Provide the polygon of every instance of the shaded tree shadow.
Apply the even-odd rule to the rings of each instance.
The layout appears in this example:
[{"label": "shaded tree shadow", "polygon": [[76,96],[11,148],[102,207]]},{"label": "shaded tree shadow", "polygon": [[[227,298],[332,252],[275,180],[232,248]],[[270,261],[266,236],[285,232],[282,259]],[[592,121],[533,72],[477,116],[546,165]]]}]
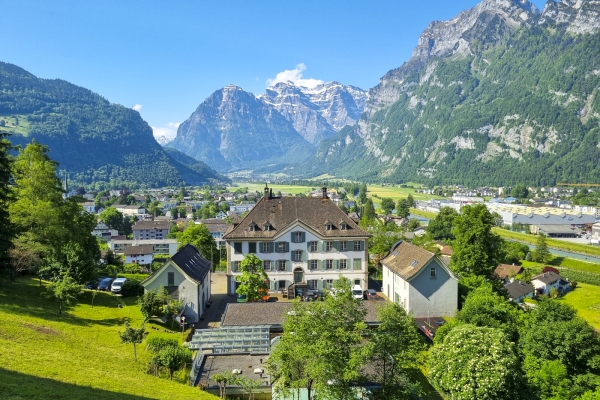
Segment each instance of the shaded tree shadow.
[{"label": "shaded tree shadow", "polygon": [[564,260],[565,258],[566,257],[562,257],[556,256],[558,257],[554,257],[548,264],[554,266],[560,266]]},{"label": "shaded tree shadow", "polygon": [[116,393],[105,390],[72,384],[25,374],[18,372],[0,368],[0,388],[1,398],[6,400],[37,399],[82,399],[86,398],[95,399],[136,400],[149,399],[146,397],[121,393]]}]

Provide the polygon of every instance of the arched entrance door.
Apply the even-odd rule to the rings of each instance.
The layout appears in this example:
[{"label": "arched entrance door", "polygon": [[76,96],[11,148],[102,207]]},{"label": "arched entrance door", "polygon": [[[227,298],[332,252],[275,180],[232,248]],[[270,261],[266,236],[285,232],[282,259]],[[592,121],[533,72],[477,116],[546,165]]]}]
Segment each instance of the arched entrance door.
[{"label": "arched entrance door", "polygon": [[298,283],[303,282],[303,278],[304,272],[302,268],[298,268],[294,269],[294,283]]}]

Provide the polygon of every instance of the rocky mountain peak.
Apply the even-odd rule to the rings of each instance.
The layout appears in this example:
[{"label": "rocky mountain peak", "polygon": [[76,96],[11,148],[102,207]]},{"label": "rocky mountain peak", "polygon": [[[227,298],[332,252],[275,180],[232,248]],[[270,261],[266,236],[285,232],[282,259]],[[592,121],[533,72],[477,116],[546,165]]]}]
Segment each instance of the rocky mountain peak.
[{"label": "rocky mountain peak", "polygon": [[515,28],[531,24],[540,11],[529,0],[484,0],[471,9],[462,12],[456,17],[448,21],[433,21],[423,32],[413,53],[411,60],[425,61],[431,57],[444,57],[456,53],[471,53],[471,39],[487,37],[481,34],[486,30],[491,33],[486,40],[494,42],[493,44]]},{"label": "rocky mountain peak", "polygon": [[273,107],[292,123],[297,131],[309,142],[315,144],[326,138],[331,137],[344,126],[354,124],[360,117],[366,101],[367,92],[357,87],[344,85],[338,82],[326,82],[310,88],[296,85],[292,82],[280,82],[268,88],[265,94],[259,96],[265,103]]},{"label": "rocky mountain peak", "polygon": [[559,2],[548,1],[540,18],[539,24],[551,23],[560,25],[561,24],[567,25],[567,31],[579,34],[600,32],[600,0],[563,0]]}]

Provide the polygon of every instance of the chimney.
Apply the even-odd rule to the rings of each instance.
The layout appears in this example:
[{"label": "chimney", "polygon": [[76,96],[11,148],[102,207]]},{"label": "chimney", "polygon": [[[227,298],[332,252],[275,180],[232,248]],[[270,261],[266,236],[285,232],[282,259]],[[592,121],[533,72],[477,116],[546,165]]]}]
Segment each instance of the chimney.
[{"label": "chimney", "polygon": [[267,184],[265,184],[264,193],[264,198],[267,199],[269,198],[269,189]]},{"label": "chimney", "polygon": [[327,193],[327,188],[325,184],[323,184],[322,191],[322,197],[323,199],[327,199],[328,198]]}]

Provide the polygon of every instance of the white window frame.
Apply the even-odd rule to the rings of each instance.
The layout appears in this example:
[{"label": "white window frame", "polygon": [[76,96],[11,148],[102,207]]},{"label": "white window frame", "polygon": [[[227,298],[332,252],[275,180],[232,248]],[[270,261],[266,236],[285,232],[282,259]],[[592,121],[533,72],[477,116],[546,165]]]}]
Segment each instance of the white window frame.
[{"label": "white window frame", "polygon": [[332,252],[334,249],[334,242],[332,241],[325,241],[325,251],[328,252]]},{"label": "white window frame", "polygon": [[340,259],[339,261],[340,265],[339,263],[339,268],[342,269],[346,270],[348,269],[347,266],[347,259]]},{"label": "white window frame", "polygon": [[437,276],[437,268],[435,267],[431,267],[430,270],[430,277],[431,279],[435,279]]},{"label": "white window frame", "polygon": [[309,247],[309,251],[312,252],[317,252],[318,250],[318,242],[316,241],[311,241]]},{"label": "white window frame", "polygon": [[[286,260],[278,260],[277,263],[277,270],[280,271],[287,271],[286,264]],[[282,267],[283,265],[283,269]]]},{"label": "white window frame", "polygon": [[340,241],[340,251],[347,251],[347,241]]},{"label": "white window frame", "polygon": [[318,260],[310,260],[309,263],[309,269],[313,271],[316,270],[318,270]]},{"label": "white window frame", "polygon": [[332,270],[333,268],[333,260],[331,259],[327,259],[326,261],[325,259],[326,266],[325,270]]},{"label": "white window frame", "polygon": [[302,250],[294,250],[292,256],[293,261],[297,262],[301,262],[302,260]]},{"label": "white window frame", "polygon": [[354,241],[353,246],[353,250],[356,251],[361,251],[361,248],[362,244],[361,246],[362,241]]}]

